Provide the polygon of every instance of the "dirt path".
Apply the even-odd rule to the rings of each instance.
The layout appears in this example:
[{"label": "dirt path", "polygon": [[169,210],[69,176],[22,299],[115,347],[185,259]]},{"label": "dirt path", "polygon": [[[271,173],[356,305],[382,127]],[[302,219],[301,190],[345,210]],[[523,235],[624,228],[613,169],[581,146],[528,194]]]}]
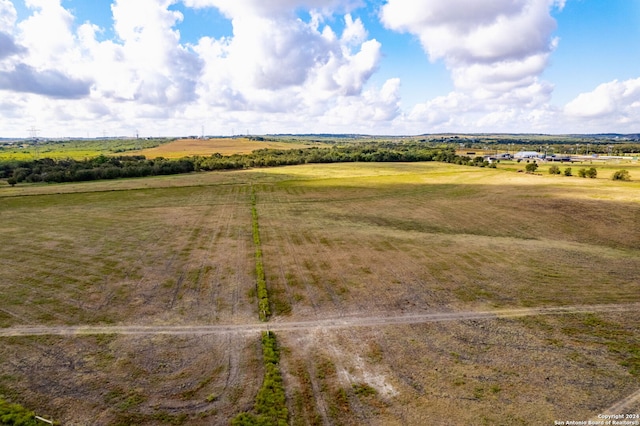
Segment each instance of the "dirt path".
[{"label": "dirt path", "polygon": [[[622,399],[600,413],[603,416],[609,415],[613,415],[640,414],[638,411],[632,411],[637,410],[640,406],[640,389],[632,394]],[[589,420],[593,421],[591,422],[602,421],[603,418],[595,417]],[[619,420],[638,421],[637,417],[628,419],[623,418],[615,420]]]},{"label": "dirt path", "polygon": [[640,308],[640,303],[624,304],[581,305],[554,307],[508,309],[485,311],[442,312],[418,314],[379,316],[366,316],[362,315],[301,321],[287,321],[281,318],[275,318],[269,323],[255,323],[220,325],[189,325],[173,326],[169,325],[147,326],[138,325],[104,326],[18,326],[0,329],[0,337],[51,335],[65,336],[107,334],[138,335],[198,335],[235,333],[240,334],[252,334],[267,330],[276,331],[285,331],[311,329],[333,329],[380,326],[466,320],[476,320],[545,315],[558,315],[578,313],[613,312],[637,312]]}]

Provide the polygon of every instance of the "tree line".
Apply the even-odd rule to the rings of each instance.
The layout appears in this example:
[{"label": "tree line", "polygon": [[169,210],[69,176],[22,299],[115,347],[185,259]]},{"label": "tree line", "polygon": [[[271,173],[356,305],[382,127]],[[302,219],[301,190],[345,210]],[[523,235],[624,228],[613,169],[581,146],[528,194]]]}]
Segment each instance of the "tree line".
[{"label": "tree line", "polygon": [[475,159],[465,156],[458,156],[453,149],[427,147],[423,144],[413,143],[368,143],[322,148],[317,147],[287,150],[275,149],[260,149],[248,154],[197,156],[186,157],[179,159],[168,159],[162,158],[148,159],[143,156],[109,156],[101,155],[94,158],[82,160],[46,158],[26,161],[12,161],[0,162],[0,179],[6,179],[9,184],[14,185],[21,182],[45,182],[56,183],[177,174],[199,171],[227,170],[315,163],[356,162],[404,162],[435,161],[478,166],[486,166],[481,157]]}]

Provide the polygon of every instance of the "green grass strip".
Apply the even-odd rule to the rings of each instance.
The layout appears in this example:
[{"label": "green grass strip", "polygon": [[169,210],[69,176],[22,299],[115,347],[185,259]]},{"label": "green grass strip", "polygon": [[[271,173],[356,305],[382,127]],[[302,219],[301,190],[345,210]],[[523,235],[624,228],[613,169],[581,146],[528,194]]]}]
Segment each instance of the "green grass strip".
[{"label": "green grass strip", "polygon": [[286,406],[286,397],[281,373],[279,367],[279,362],[280,356],[275,334],[268,331],[262,333],[262,340],[263,360],[265,371],[264,381],[256,397],[254,409],[255,413],[242,413],[235,417],[231,422],[231,426],[286,426],[288,418],[288,410]]},{"label": "green grass strip", "polygon": [[255,247],[256,277],[256,288],[257,292],[259,317],[261,321],[268,321],[271,314],[270,307],[263,262],[259,229],[258,214],[256,204],[256,198],[255,191],[252,187],[251,199],[252,209],[252,221],[253,239]]}]

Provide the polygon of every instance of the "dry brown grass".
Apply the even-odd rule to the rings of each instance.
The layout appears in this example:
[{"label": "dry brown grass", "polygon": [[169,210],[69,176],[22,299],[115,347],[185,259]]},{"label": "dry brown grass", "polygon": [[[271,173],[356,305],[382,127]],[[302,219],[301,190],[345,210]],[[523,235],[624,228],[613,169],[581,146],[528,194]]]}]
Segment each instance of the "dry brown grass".
[{"label": "dry brown grass", "polygon": [[[265,270],[276,322],[362,316],[404,315],[523,307],[640,302],[640,184],[527,175],[511,172],[426,163],[422,164],[334,164],[67,185],[26,187],[0,196],[2,268],[0,272],[0,326],[87,324],[158,325],[240,324],[257,322],[251,222],[250,184],[255,189]],[[640,324],[636,314],[600,313],[416,324],[277,332],[283,349],[282,364],[292,424],[447,424],[548,424],[556,420],[585,420],[638,389],[631,350],[640,340]],[[196,336],[2,337],[0,349],[0,393],[67,424],[225,424],[236,414],[250,409],[261,379],[259,335]]]},{"label": "dry brown grass", "polygon": [[216,153],[224,155],[243,154],[247,154],[255,150],[267,148],[274,149],[298,149],[311,146],[310,144],[302,143],[298,143],[251,140],[247,138],[214,138],[210,139],[181,139],[153,148],[130,152],[131,155],[143,155],[149,158],[155,158],[159,157],[170,158],[179,158],[198,155],[203,156],[209,156]]}]

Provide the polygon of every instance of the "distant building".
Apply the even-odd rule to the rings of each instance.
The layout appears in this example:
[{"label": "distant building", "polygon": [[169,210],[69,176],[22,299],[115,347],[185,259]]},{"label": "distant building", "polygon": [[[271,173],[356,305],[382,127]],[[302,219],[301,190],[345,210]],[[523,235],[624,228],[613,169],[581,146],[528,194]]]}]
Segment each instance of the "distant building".
[{"label": "distant building", "polygon": [[572,161],[570,156],[566,155],[558,155],[552,154],[554,155],[547,155],[545,159],[546,161],[557,162],[570,162]]},{"label": "distant building", "polygon": [[529,159],[534,158],[532,159],[544,158],[544,155],[534,151],[521,151],[515,154],[514,153],[514,158],[517,159]]}]

